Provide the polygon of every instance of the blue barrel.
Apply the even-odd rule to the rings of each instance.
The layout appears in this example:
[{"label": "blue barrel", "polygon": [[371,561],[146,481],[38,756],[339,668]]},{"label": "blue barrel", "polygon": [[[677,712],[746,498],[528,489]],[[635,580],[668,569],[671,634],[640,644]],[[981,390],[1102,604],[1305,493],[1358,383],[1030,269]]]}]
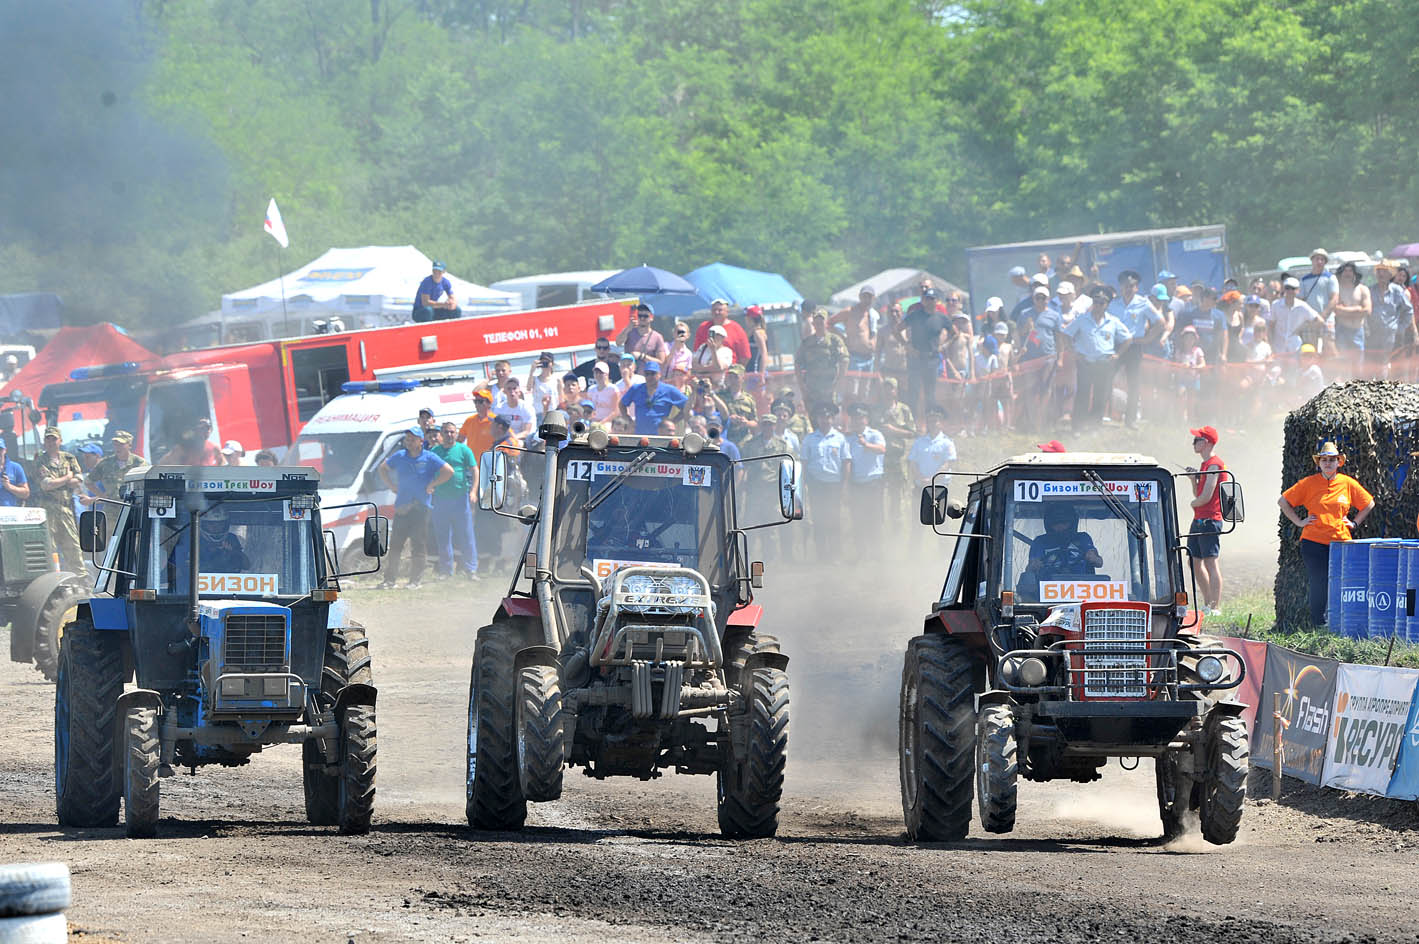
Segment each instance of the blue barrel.
[{"label": "blue barrel", "polygon": [[1419,541],[1405,541],[1402,553],[1402,586],[1400,600],[1399,637],[1410,642],[1419,642],[1419,615],[1411,617],[1405,615],[1407,591],[1419,589]]},{"label": "blue barrel", "polygon": [[1402,547],[1399,541],[1381,541],[1371,545],[1367,597],[1368,603],[1367,638],[1388,639],[1398,628],[1397,619],[1404,611],[1402,601],[1397,603],[1396,596],[1400,584],[1399,570]]},{"label": "blue barrel", "polygon": [[1341,545],[1340,558],[1340,585],[1339,622],[1330,624],[1330,630],[1352,638],[1366,638],[1369,615],[1369,575],[1371,551],[1376,539],[1334,542],[1330,546]]},{"label": "blue barrel", "polygon": [[1327,604],[1326,623],[1331,632],[1337,633],[1341,632],[1341,577],[1346,546],[1347,542],[1333,541],[1328,546],[1329,554],[1327,584]]}]

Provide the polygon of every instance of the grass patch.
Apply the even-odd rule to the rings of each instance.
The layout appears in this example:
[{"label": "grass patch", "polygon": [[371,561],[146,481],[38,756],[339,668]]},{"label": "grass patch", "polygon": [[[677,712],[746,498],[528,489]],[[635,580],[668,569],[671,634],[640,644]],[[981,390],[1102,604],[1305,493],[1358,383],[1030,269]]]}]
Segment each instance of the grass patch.
[{"label": "grass patch", "polygon": [[[1208,619],[1207,627],[1208,632],[1241,635],[1245,632],[1248,638],[1277,644],[1305,654],[1352,664],[1384,665],[1389,652],[1388,665],[1419,669],[1419,646],[1397,639],[1390,654],[1388,639],[1354,639],[1336,634],[1324,629],[1280,627],[1276,625],[1274,598],[1270,592],[1258,590],[1223,602],[1221,616]],[[1248,615],[1251,619],[1250,631],[1246,631]]]}]

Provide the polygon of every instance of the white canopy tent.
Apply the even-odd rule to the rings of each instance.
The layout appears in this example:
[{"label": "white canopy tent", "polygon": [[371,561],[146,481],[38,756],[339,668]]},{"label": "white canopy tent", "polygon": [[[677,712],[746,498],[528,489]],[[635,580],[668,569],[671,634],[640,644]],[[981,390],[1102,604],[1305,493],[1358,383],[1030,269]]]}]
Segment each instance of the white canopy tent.
[{"label": "white canopy tent", "polygon": [[[183,326],[196,328],[208,323],[220,324],[224,341],[319,333],[317,322],[339,319],[345,329],[408,323],[411,319],[415,291],[421,280],[431,272],[432,259],[413,246],[332,248],[314,260],[280,278],[237,292],[222,295],[221,310]],[[464,316],[518,311],[523,305],[520,294],[496,290],[447,274]]]}]

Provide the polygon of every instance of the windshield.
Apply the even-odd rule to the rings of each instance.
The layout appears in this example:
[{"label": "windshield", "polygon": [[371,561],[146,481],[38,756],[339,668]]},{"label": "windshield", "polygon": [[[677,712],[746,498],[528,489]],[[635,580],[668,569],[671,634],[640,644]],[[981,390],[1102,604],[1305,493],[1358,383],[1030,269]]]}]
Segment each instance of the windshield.
[{"label": "windshield", "polygon": [[[315,534],[309,510],[290,508],[289,498],[213,500],[199,520],[199,595],[205,598],[304,595],[316,587]],[[155,542],[147,556],[146,586],[161,593],[184,594],[189,592],[191,534],[189,516],[176,509],[165,510],[172,517],[156,518],[151,540]],[[154,515],[158,509],[150,507],[149,514]]]},{"label": "windshield", "polygon": [[577,458],[564,454],[559,461],[559,497],[554,551],[558,577],[578,580],[581,566],[588,563],[602,580],[621,567],[637,564],[677,565],[699,570],[714,588],[726,587],[730,577],[727,542],[730,460],[721,454],[702,455],[686,461],[666,461],[658,455],[603,496],[594,509],[586,511],[587,497],[601,494],[639,453],[628,449],[610,459]]},{"label": "windshield", "polygon": [[1007,505],[1001,566],[1003,577],[1002,589],[1014,589],[1017,603],[1054,603],[1122,600],[1167,603],[1173,598],[1160,483],[1156,481],[1118,478],[1103,478],[1106,488],[1138,521],[1146,535],[1141,539],[1131,533],[1128,520],[1115,514],[1090,483],[1080,480],[1017,480],[1011,484],[1012,493]]},{"label": "windshield", "polygon": [[351,486],[364,466],[378,437],[378,432],[343,432],[339,433],[302,433],[293,446],[290,454],[296,464],[314,467],[320,472],[322,488],[343,488]]}]

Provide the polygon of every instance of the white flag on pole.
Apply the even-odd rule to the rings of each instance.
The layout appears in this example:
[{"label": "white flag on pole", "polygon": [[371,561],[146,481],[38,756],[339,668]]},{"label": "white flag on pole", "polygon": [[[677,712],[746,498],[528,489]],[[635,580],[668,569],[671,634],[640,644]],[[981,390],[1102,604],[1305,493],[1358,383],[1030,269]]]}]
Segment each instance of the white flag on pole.
[{"label": "white flag on pole", "polygon": [[264,230],[271,235],[279,243],[282,248],[288,248],[289,242],[288,236],[275,199],[271,198],[268,206],[264,224]]}]

